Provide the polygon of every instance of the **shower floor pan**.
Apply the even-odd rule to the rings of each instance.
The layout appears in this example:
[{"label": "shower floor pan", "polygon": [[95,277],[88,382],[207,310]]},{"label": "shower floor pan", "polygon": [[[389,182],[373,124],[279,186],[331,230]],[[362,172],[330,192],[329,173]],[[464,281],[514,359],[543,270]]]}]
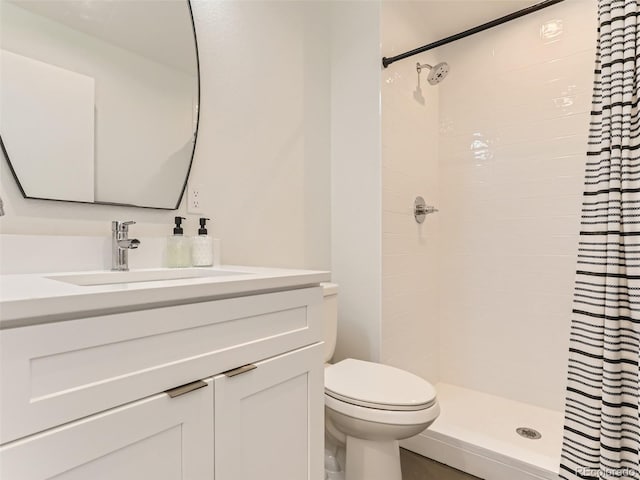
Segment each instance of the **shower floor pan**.
[{"label": "shower floor pan", "polygon": [[[560,458],[563,424],[563,413],[439,382],[436,386],[442,414],[429,429],[417,436],[401,442],[401,446],[414,452],[487,480],[556,480]],[[515,432],[518,427],[533,428],[543,435],[538,439],[523,438]]]}]

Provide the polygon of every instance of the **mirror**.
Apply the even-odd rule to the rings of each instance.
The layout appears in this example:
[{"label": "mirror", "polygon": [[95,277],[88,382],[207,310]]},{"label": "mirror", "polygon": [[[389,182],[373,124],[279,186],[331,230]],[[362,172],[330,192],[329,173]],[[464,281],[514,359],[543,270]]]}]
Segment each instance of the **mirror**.
[{"label": "mirror", "polygon": [[189,0],[0,0],[0,138],[3,152],[24,196],[30,198],[168,209],[178,209],[192,161],[198,127],[199,75],[196,40]]}]

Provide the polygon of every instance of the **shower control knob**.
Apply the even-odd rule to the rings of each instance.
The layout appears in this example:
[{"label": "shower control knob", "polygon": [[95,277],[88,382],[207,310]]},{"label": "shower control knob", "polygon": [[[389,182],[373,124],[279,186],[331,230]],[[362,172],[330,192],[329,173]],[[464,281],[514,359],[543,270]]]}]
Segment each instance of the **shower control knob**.
[{"label": "shower control knob", "polygon": [[438,212],[439,210],[432,206],[426,206],[423,211],[423,213],[428,214],[430,214]]},{"label": "shower control knob", "polygon": [[425,201],[423,197],[419,196],[414,200],[414,216],[417,223],[422,224],[428,214],[433,214],[439,211],[433,206],[428,206]]}]

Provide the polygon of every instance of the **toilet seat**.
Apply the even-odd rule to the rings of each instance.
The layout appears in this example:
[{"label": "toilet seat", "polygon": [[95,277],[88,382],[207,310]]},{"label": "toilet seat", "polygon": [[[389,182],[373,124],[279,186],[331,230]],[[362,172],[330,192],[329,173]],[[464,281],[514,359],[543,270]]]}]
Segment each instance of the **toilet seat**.
[{"label": "toilet seat", "polygon": [[355,359],[346,359],[325,369],[325,398],[328,402],[330,397],[342,403],[365,408],[395,412],[403,412],[422,411],[436,404],[436,392],[432,385],[423,379],[406,371],[389,366]]},{"label": "toilet seat", "polygon": [[358,406],[374,409],[392,411],[397,411],[401,412],[406,411],[416,411],[423,410],[430,407],[436,403],[435,399],[429,402],[423,404],[407,406],[405,405],[400,405],[380,404],[373,402],[368,402],[364,400],[356,399],[337,394],[334,392],[328,391],[325,387],[325,396],[328,396],[342,402]]},{"label": "toilet seat", "polygon": [[371,422],[401,426],[408,425],[430,424],[439,416],[440,410],[439,404],[436,399],[429,407],[423,409],[403,411],[397,410],[389,410],[379,409],[361,406],[339,400],[325,393],[325,407],[352,418]]}]

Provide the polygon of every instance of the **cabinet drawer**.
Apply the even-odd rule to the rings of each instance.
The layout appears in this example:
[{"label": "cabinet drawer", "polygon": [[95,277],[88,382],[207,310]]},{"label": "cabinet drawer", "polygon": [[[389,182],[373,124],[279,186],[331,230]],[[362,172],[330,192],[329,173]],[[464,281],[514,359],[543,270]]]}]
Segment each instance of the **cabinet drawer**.
[{"label": "cabinet drawer", "polygon": [[321,314],[322,296],[320,287],[142,310],[0,331],[0,414],[0,444],[186,383],[320,341],[322,336]]}]

